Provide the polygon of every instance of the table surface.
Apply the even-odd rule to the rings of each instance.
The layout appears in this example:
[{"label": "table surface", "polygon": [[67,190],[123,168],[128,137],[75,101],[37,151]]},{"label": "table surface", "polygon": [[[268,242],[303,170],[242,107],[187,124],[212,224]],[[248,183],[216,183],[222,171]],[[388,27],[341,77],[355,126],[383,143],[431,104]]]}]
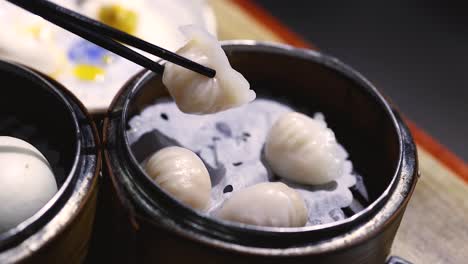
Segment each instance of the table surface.
[{"label": "table surface", "polygon": [[[463,161],[433,139],[413,123],[408,121],[409,126],[418,146],[419,162],[421,177],[406,211],[395,240],[392,254],[402,257],[414,263],[468,263],[468,166]],[[249,39],[282,42],[298,47],[315,48],[292,32],[264,10],[247,0],[210,0],[217,17],[219,38],[224,40],[233,39]]]}]

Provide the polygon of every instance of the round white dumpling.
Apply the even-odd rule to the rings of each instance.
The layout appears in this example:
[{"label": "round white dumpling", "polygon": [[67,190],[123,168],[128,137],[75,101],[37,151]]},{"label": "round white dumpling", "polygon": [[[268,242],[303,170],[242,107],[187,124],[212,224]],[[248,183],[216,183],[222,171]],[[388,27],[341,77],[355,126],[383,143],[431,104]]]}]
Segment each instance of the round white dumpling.
[{"label": "round white dumpling", "polygon": [[185,26],[180,29],[188,39],[187,44],[177,51],[177,54],[216,70],[216,76],[212,79],[167,61],[162,80],[181,111],[186,113],[201,114],[206,114],[218,112],[245,104],[255,99],[255,92],[250,89],[250,85],[246,79],[238,72],[232,68],[223,50],[215,37],[212,36],[207,32],[194,26]]},{"label": "round white dumpling", "polygon": [[146,172],[155,182],[159,187],[166,191],[179,201],[195,209],[205,210],[209,204],[211,189],[211,182],[208,171],[200,158],[194,153],[187,149],[179,147],[166,147],[153,154],[148,160],[145,166]]},{"label": "round white dumpling", "polygon": [[48,162],[44,156],[32,145],[22,140],[16,138],[4,136],[0,136],[0,233],[14,227],[20,223],[33,215],[45,205],[54,195],[57,191],[57,186],[55,178]]},{"label": "round white dumpling", "polygon": [[323,184],[330,182],[342,175],[347,154],[337,141],[332,130],[328,128],[324,120],[318,118],[314,119],[306,115],[296,112],[292,112],[283,115],[274,124],[268,133],[265,145],[265,157],[274,172],[281,177],[300,183],[316,185]]},{"label": "round white dumpling", "polygon": [[236,192],[224,203],[218,214],[219,217],[226,220],[261,226],[282,227],[301,227],[306,225],[308,215],[308,211],[305,202],[299,193],[283,183],[277,182],[267,182],[254,185]]}]

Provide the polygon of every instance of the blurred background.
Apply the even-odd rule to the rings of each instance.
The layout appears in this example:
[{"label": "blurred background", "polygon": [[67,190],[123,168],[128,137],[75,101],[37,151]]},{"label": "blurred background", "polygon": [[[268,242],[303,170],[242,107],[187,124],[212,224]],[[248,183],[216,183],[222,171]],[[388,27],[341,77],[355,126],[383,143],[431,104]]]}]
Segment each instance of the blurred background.
[{"label": "blurred background", "polygon": [[[298,0],[287,1],[252,0],[306,40],[312,43],[322,51],[338,58],[357,69],[395,102],[407,117],[463,159],[468,162],[468,102],[468,51],[468,18],[463,1],[417,0],[376,1],[368,0],[342,1],[334,0],[320,1]],[[120,58],[63,30],[55,32],[53,27],[41,23],[22,10],[12,10],[5,1],[0,1],[0,21],[16,25],[24,31],[7,26],[0,34],[0,57],[30,64],[60,81],[82,101],[91,112],[105,112],[113,97],[127,79],[141,69],[136,65]],[[131,6],[131,12],[124,13],[123,19],[109,22],[142,38],[169,49],[176,50],[185,40],[178,30],[179,25],[195,23],[214,33],[215,27],[197,1],[171,0],[126,1],[116,0],[83,1],[79,0],[52,0],[97,19],[108,19],[113,17],[99,17],[99,3],[119,2]],[[138,28],[132,21],[132,15],[144,21]],[[121,9],[109,9],[110,14]],[[43,51],[47,51],[48,56],[41,56]],[[173,16],[173,12],[186,15]],[[162,12],[166,9],[172,12]]]},{"label": "blurred background", "polygon": [[324,1],[284,1],[254,0],[291,29],[326,53],[334,56],[351,65],[364,75],[395,102],[406,116],[464,160],[468,161],[468,19],[463,2],[430,0],[422,1],[375,1],[369,0],[347,1],[330,0]]}]

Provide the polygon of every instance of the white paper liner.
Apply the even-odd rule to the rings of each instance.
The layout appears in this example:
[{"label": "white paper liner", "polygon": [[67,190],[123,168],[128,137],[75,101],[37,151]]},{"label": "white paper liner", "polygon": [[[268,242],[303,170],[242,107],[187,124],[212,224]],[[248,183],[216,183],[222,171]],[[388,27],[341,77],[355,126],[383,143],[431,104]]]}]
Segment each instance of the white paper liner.
[{"label": "white paper liner", "polygon": [[[166,146],[177,145],[190,149],[199,155],[208,167],[212,183],[211,205],[207,213],[214,216],[216,211],[229,196],[236,191],[261,182],[280,180],[298,191],[305,199],[309,212],[308,225],[328,223],[346,218],[341,208],[348,207],[352,202],[353,196],[349,188],[356,183],[356,176],[352,174],[353,169],[351,161],[347,161],[344,174],[335,181],[321,186],[301,185],[277,178],[269,171],[268,166],[263,158],[263,148],[268,131],[276,120],[283,114],[294,110],[287,106],[270,100],[262,99],[257,99],[248,105],[211,115],[193,115],[182,113],[172,101],[158,102],[144,109],[141,114],[134,117],[129,121],[130,128],[127,132],[127,137],[138,159],[142,161],[159,149]],[[313,117],[324,122],[325,118],[320,112]],[[223,192],[227,185],[233,186],[233,192]]]}]

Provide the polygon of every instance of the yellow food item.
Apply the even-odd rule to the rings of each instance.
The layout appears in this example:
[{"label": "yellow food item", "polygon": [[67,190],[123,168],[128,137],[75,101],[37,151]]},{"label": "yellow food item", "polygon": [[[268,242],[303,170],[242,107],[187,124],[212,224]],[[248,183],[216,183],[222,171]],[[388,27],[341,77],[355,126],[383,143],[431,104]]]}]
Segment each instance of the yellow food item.
[{"label": "yellow food item", "polygon": [[41,27],[37,25],[33,25],[35,26],[31,26],[25,30],[28,32],[28,33],[33,35],[35,39],[40,39],[41,35],[43,30],[42,27]]},{"label": "yellow food item", "polygon": [[101,7],[98,13],[98,17],[100,21],[108,25],[130,34],[134,34],[136,32],[138,21],[138,17],[137,13],[131,10],[125,8],[119,5],[108,5]]},{"label": "yellow food item", "polygon": [[102,79],[104,75],[105,71],[101,68],[96,66],[85,64],[79,64],[74,67],[73,72],[73,73],[78,79],[86,81],[94,81]]}]

